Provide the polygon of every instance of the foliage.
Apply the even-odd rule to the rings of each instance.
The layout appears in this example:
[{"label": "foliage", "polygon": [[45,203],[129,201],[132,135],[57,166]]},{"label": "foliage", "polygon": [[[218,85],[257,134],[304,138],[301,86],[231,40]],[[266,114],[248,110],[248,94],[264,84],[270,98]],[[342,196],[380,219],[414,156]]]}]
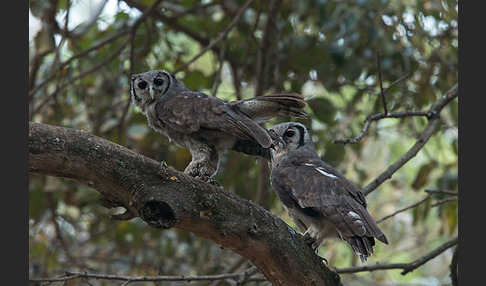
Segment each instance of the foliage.
[{"label": "foliage", "polygon": [[[359,134],[368,115],[384,112],[380,84],[386,92],[387,111],[426,110],[458,81],[457,1],[445,0],[410,1],[382,0],[339,1],[329,0],[299,1],[252,1],[247,9],[241,9],[246,1],[227,0],[213,1],[163,1],[155,7],[151,1],[141,0],[106,1],[30,0],[30,12],[39,22],[31,27],[29,43],[29,120],[81,129],[128,147],[181,171],[191,161],[189,152],[148,128],[145,117],[130,104],[129,85],[131,74],[153,69],[165,69],[174,73],[191,89],[214,94],[227,101],[273,92],[297,92],[306,95],[309,118],[300,121],[311,127],[317,148],[323,159],[340,170],[352,181],[363,188],[411,147],[427,123],[424,117],[385,119],[373,123],[363,139],[356,144],[332,144],[335,138],[353,138]],[[56,178],[31,175],[29,195],[29,258],[30,276],[53,277],[67,270],[83,270],[124,275],[204,275],[245,271],[250,263],[209,241],[176,229],[161,231],[149,228],[138,219],[120,223],[107,219],[113,211],[100,207],[97,192],[75,183]],[[427,198],[423,203],[379,223],[391,243],[387,246],[379,243],[368,264],[413,261],[457,234],[457,197],[442,193],[425,193],[424,190],[457,191],[458,102],[454,100],[441,112],[442,124],[420,153],[367,197],[370,212],[376,220]],[[292,225],[261,171],[256,159],[230,151],[223,159],[216,179],[229,191],[263,205]],[[421,285],[448,283],[452,249],[404,277],[396,270],[343,274],[343,282],[377,285],[406,282]],[[359,264],[345,243],[330,241],[318,251],[327,258],[331,267],[342,268]],[[266,127],[295,118],[277,118],[268,123]],[[236,24],[223,35],[233,19],[240,17]],[[210,44],[208,51],[200,54]]]}]

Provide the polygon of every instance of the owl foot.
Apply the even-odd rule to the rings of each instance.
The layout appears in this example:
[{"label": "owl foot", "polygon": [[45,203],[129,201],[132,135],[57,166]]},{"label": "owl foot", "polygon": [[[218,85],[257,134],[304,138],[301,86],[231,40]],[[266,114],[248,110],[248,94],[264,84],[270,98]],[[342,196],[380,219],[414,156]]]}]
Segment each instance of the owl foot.
[{"label": "owl foot", "polygon": [[212,183],[215,182],[218,186],[219,187],[220,186],[219,182],[211,180],[211,174],[209,174],[206,172],[201,171],[202,167],[200,163],[198,163],[197,166],[185,171],[185,173],[189,175],[198,179],[200,179],[206,182]]},{"label": "owl foot", "polygon": [[309,233],[305,232],[303,236],[304,242],[310,246],[316,253],[317,251],[317,249],[319,245],[317,244],[316,239],[310,236]]},{"label": "owl foot", "polygon": [[303,236],[304,242],[310,246],[315,252],[319,259],[320,259],[325,262],[326,265],[328,265],[328,263],[327,259],[317,254],[319,245],[316,243],[316,239],[312,237],[307,233],[306,232]]},{"label": "owl foot", "polygon": [[328,262],[327,259],[321,256],[316,253],[316,256],[320,259],[321,259],[322,262],[323,260],[326,265],[327,266],[328,266]]},{"label": "owl foot", "polygon": [[316,239],[310,236],[309,233],[306,232],[303,236],[304,242],[310,246],[315,252],[319,259],[320,259],[325,262],[326,265],[328,265],[328,263],[327,259],[317,254],[319,245],[317,244]]},{"label": "owl foot", "polygon": [[209,179],[207,182],[218,187],[219,188],[223,189],[223,188],[219,182],[215,180]]}]

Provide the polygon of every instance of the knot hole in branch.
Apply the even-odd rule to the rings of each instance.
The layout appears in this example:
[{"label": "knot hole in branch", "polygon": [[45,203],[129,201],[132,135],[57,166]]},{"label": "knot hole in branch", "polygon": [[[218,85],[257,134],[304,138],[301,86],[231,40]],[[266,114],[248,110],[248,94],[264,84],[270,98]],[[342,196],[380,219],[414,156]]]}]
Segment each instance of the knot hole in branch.
[{"label": "knot hole in branch", "polygon": [[167,229],[172,228],[177,222],[176,216],[174,211],[172,207],[168,204],[164,202],[156,201],[149,201],[141,207],[139,211],[142,219],[149,225],[156,228]]}]

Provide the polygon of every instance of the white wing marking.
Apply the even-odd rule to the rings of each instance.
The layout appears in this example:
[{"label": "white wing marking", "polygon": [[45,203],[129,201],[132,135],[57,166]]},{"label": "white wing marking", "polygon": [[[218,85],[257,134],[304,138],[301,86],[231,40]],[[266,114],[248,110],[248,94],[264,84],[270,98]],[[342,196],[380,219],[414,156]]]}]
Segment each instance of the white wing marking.
[{"label": "white wing marking", "polygon": [[324,171],[324,169],[320,167],[316,167],[315,169],[320,173],[323,175],[334,179],[338,177],[337,176],[330,174]]}]

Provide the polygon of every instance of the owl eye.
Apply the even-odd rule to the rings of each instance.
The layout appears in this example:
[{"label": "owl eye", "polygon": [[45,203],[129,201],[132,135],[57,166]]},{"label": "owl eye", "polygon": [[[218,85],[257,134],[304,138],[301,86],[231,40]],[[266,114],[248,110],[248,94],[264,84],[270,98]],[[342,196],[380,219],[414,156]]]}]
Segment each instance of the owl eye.
[{"label": "owl eye", "polygon": [[143,90],[144,89],[147,87],[147,82],[143,81],[141,81],[138,83],[138,87]]},{"label": "owl eye", "polygon": [[289,138],[294,136],[295,135],[295,131],[291,129],[288,129],[285,133],[284,135],[287,137],[289,137]]},{"label": "owl eye", "polygon": [[159,78],[155,78],[157,79],[154,79],[154,84],[158,86],[160,86],[165,82],[161,79]]}]

